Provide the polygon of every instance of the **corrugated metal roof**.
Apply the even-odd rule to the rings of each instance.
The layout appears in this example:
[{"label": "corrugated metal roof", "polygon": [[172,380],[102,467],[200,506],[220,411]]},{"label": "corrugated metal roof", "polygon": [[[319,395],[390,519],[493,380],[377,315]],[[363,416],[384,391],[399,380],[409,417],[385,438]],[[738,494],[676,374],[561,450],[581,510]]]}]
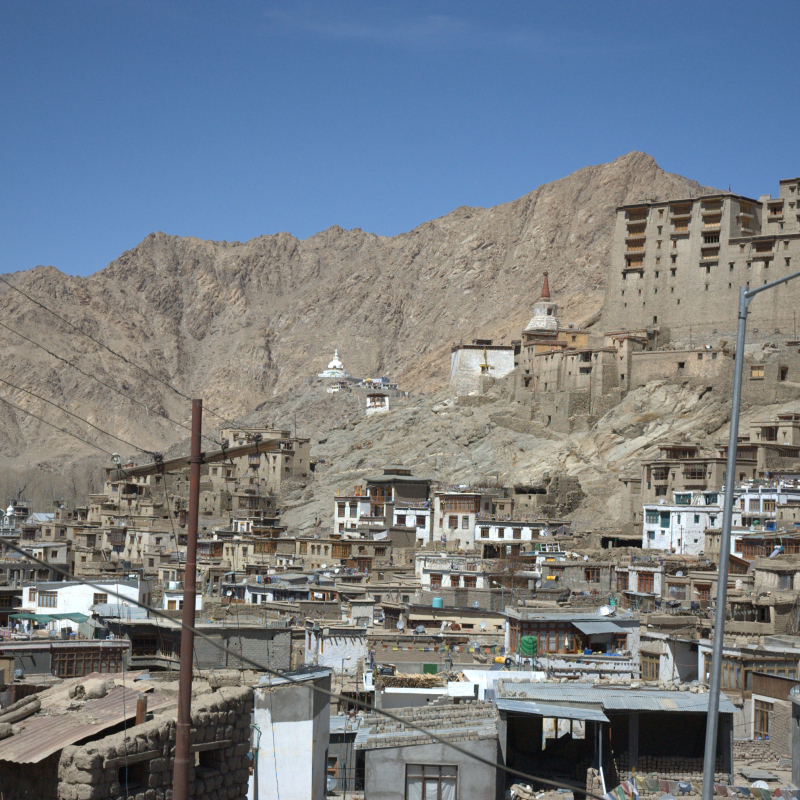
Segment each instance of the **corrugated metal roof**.
[{"label": "corrugated metal roof", "polygon": [[[501,698],[528,701],[574,704],[588,703],[601,706],[605,710],[641,710],[664,711],[707,712],[709,696],[707,692],[697,693],[663,690],[631,689],[619,687],[598,687],[591,684],[570,683],[562,685],[558,684],[499,681],[496,688],[497,696]],[[724,693],[720,693],[720,713],[735,713],[735,708]]]},{"label": "corrugated metal roof", "polygon": [[[66,711],[57,715],[39,713],[19,723],[21,731],[0,742],[0,761],[9,761],[19,763],[36,763],[70,745],[85,739],[98,736],[107,729],[127,720],[135,719],[137,702],[140,692],[128,687],[117,687],[101,699],[87,701],[79,711],[72,712]],[[158,695],[148,695],[148,711],[176,704],[175,699]]]},{"label": "corrugated metal roof", "polygon": [[588,635],[615,633],[628,633],[628,627],[622,626],[611,620],[593,620],[591,621],[572,622],[575,628]]},{"label": "corrugated metal roof", "polygon": [[518,700],[498,699],[495,704],[499,710],[530,714],[545,717],[564,719],[574,719],[610,722],[602,711],[592,708],[580,707],[572,707],[560,705],[544,704],[532,701]]}]

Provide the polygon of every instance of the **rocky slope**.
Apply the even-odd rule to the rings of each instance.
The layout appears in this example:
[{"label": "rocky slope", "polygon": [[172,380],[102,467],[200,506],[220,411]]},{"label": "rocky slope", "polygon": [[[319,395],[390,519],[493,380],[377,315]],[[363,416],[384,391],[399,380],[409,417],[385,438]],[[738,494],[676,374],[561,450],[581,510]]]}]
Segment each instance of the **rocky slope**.
[{"label": "rocky slope", "polygon": [[[489,209],[465,207],[392,238],[334,227],[302,241],[282,232],[245,242],[211,242],[154,233],[101,271],[87,278],[69,277],[48,266],[13,275],[12,282],[78,327],[188,395],[200,396],[222,415],[238,417],[265,403],[277,414],[301,386],[304,376],[321,371],[336,346],[352,374],[390,374],[413,392],[438,390],[447,378],[451,342],[485,336],[509,342],[527,321],[545,268],[550,270],[550,284],[568,320],[587,320],[600,309],[616,205],[641,199],[702,192],[697,183],[662,171],[650,156],[633,152],[609,164],[587,167],[512,202]],[[68,408],[127,441],[144,448],[163,450],[185,437],[185,431],[163,420],[163,414],[187,422],[189,402],[130,364],[124,363],[15,291],[0,293],[0,312],[6,324],[136,399],[137,403],[113,393],[4,328],[0,329],[0,376],[21,389],[0,385],[1,396],[112,451],[132,452],[132,447],[86,427],[20,390],[27,389]],[[57,463],[90,453],[89,448],[3,404],[0,408],[0,452],[7,463]],[[221,421],[206,414],[206,424],[215,428]]]}]

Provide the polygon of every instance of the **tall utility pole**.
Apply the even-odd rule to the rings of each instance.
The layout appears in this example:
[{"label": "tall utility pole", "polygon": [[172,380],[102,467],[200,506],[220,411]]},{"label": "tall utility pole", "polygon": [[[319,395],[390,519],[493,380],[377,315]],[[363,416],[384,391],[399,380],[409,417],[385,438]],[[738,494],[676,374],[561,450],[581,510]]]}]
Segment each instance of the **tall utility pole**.
[{"label": "tall utility pole", "polygon": [[702,800],[712,800],[715,793],[714,786],[723,649],[727,599],[727,582],[728,578],[733,504],[736,475],[737,450],[742,381],[748,307],[754,296],[800,276],[800,270],[753,289],[740,288],[730,428],[725,481],[725,488],[714,625],[712,630],[713,642],[704,760]]},{"label": "tall utility pole", "polygon": [[176,739],[173,781],[173,800],[188,800],[188,784],[190,760],[191,700],[192,689],[196,587],[196,563],[199,505],[200,470],[203,459],[201,448],[202,418],[202,400],[196,398],[192,403],[192,411],[189,500],[187,534],[187,549],[185,566],[180,659],[180,674]]}]

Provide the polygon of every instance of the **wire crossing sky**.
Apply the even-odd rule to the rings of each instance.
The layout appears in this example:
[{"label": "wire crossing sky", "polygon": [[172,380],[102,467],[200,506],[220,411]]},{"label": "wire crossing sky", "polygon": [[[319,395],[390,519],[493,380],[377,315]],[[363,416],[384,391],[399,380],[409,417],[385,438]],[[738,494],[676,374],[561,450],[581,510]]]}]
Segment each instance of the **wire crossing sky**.
[{"label": "wire crossing sky", "polygon": [[269,2],[181,0],[10,0],[0,6],[2,54],[0,156],[2,274],[48,263],[67,273],[86,275],[98,270],[153,231],[232,242],[285,230],[303,239],[334,224],[392,236],[463,205],[488,206],[509,201],[586,165],[609,161],[633,149],[650,153],[661,167],[718,188],[753,196],[777,192],[778,179],[800,175],[797,153],[800,4],[794,1],[755,5],[742,2],[505,2]]}]

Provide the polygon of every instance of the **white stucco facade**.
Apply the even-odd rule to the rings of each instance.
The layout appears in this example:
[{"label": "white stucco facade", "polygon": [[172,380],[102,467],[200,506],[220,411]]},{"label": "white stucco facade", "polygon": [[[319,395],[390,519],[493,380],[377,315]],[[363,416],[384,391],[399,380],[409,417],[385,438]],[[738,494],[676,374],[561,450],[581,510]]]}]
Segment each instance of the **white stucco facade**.
[{"label": "white stucco facade", "polygon": [[306,630],[304,663],[330,669],[336,674],[356,675],[360,663],[363,667],[367,661],[368,650],[366,629],[358,628],[325,627],[316,629],[310,628]]},{"label": "white stucco facade", "polygon": [[[97,582],[97,588],[73,582],[41,582],[23,588],[22,606],[20,611],[45,615],[75,613],[91,616],[92,606],[101,603],[121,603],[124,608],[125,602],[110,593],[115,592],[131,600],[146,604],[150,604],[150,584],[146,581],[135,582],[129,581],[107,582]],[[66,627],[75,627],[75,622],[68,620],[57,620],[49,624],[54,630]]]}]

